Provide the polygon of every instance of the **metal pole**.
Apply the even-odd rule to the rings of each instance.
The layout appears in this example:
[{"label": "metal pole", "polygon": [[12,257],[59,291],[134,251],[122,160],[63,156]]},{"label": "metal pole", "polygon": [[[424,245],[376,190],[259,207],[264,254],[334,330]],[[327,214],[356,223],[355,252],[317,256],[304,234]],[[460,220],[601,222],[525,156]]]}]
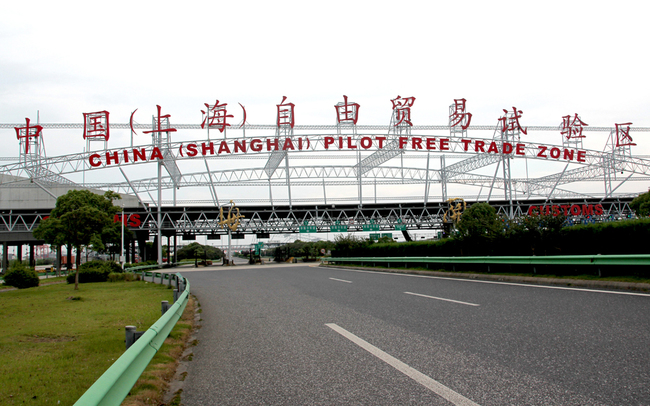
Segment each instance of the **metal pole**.
[{"label": "metal pole", "polygon": [[124,203],[122,203],[121,223],[121,252],[120,259],[122,270],[124,270],[125,255],[124,250]]}]

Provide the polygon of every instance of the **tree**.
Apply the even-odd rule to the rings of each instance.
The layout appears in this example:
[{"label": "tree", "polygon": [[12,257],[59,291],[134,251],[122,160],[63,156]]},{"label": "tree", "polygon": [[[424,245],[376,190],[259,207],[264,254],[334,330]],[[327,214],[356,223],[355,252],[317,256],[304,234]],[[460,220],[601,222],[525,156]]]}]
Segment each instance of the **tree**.
[{"label": "tree", "polygon": [[196,242],[193,242],[188,245],[183,247],[178,250],[177,255],[177,260],[188,259],[194,259],[203,258],[212,260],[217,259],[223,257],[223,252],[218,248],[212,246],[206,245],[202,245]]},{"label": "tree", "polygon": [[463,214],[456,226],[459,238],[465,240],[474,240],[478,243],[487,242],[491,242],[503,235],[503,221],[497,214],[495,209],[487,203],[477,203],[470,206]]},{"label": "tree", "polygon": [[643,193],[638,196],[631,201],[630,206],[635,213],[639,217],[645,217],[650,216],[650,191]]},{"label": "tree", "polygon": [[113,215],[121,209],[113,204],[113,200],[122,198],[118,194],[108,191],[102,197],[87,190],[71,190],[64,195],[60,196],[57,200],[55,208],[51,212],[50,217],[42,221],[33,233],[34,237],[55,246],[69,245],[75,248],[77,253],[76,260],[75,291],[78,289],[78,276],[81,259],[80,254],[83,247],[87,247],[92,243],[97,244],[98,238],[100,239],[105,229],[113,227]]}]

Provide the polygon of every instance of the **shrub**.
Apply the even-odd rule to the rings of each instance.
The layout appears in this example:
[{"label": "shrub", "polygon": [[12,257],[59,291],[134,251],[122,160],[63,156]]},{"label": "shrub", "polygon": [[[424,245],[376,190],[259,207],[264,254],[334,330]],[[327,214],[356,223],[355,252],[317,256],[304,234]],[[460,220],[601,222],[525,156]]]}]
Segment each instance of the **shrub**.
[{"label": "shrub", "polygon": [[110,273],[108,276],[108,281],[111,282],[127,281],[128,282],[133,281],[140,280],[140,276],[132,273]]},{"label": "shrub", "polygon": [[4,278],[4,284],[20,289],[35,287],[39,285],[39,278],[36,272],[32,269],[19,262],[15,262],[8,270]]},{"label": "shrub", "polygon": [[[108,281],[110,273],[123,273],[120,265],[113,261],[93,260],[82,264],[79,269],[79,283],[102,282]],[[74,283],[75,279],[75,274],[73,273],[66,278],[68,284]]]}]

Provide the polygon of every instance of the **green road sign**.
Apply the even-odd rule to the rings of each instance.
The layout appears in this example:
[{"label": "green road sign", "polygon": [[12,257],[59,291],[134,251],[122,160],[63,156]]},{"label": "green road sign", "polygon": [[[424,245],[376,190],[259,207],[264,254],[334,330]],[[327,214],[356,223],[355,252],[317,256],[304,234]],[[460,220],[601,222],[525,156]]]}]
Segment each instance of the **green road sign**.
[{"label": "green road sign", "polygon": [[317,233],[318,231],[317,226],[299,226],[299,232],[302,233]]},{"label": "green road sign", "polygon": [[383,238],[386,237],[392,239],[393,237],[392,238],[392,233],[381,233],[381,237]]},{"label": "green road sign", "polygon": [[370,241],[371,240],[379,240],[380,236],[380,234],[376,233],[373,233],[369,234]]},{"label": "green road sign", "polygon": [[330,226],[330,232],[348,232],[348,226],[346,225],[334,225]]},{"label": "green road sign", "polygon": [[380,231],[380,225],[378,224],[365,224],[363,225],[362,226],[362,230],[365,231]]},{"label": "green road sign", "polygon": [[398,224],[396,225],[395,226],[395,230],[398,231],[403,231],[407,229],[405,224]]}]

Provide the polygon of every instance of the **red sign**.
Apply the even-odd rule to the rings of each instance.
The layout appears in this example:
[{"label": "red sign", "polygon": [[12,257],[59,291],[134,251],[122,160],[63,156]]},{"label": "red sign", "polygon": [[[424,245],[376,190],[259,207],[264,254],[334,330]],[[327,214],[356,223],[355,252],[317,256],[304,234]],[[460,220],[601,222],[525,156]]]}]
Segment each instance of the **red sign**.
[{"label": "red sign", "polygon": [[143,131],[143,133],[151,133],[158,132],[156,133],[165,132],[176,132],[177,130],[173,128],[163,128],[163,122],[168,122],[170,115],[162,115],[161,117],[161,106],[157,104],[157,122],[156,120],[157,125],[155,130],[147,131]]},{"label": "red sign", "polygon": [[397,126],[403,123],[413,126],[413,124],[411,121],[411,110],[410,110],[414,103],[416,97],[410,97],[402,98],[398,95],[396,99],[391,100],[392,104],[392,108],[395,113],[395,119],[396,123],[393,126]]},{"label": "red sign", "polygon": [[527,129],[521,127],[520,122],[519,124],[519,119],[523,113],[521,110],[517,110],[514,106],[513,108],[513,113],[510,115],[506,109],[502,109],[506,115],[498,119],[502,122],[502,132],[513,131],[518,130],[527,135]]},{"label": "red sign", "polygon": [[450,116],[450,127],[454,127],[460,123],[462,130],[466,130],[469,126],[471,121],[472,114],[466,111],[466,99],[455,99],[454,102],[452,114]]},{"label": "red sign", "polygon": [[83,137],[84,139],[91,138],[104,138],[105,142],[109,140],[109,111],[101,111],[99,112],[87,113],[83,113],[84,119],[84,132]]},{"label": "red sign", "polygon": [[337,123],[350,122],[356,125],[358,118],[358,113],[360,106],[358,103],[348,103],[348,97],[344,95],[344,102],[338,104],[334,106],[337,112]]},{"label": "red sign", "polygon": [[616,147],[627,146],[634,146],[637,144],[632,142],[633,141],[629,133],[630,128],[629,126],[633,124],[631,123],[615,124],[616,128],[616,134],[617,138],[616,143]]},{"label": "red sign", "polygon": [[25,154],[29,154],[29,138],[35,138],[42,134],[41,133],[43,127],[39,125],[34,126],[30,126],[30,119],[26,118],[26,127],[15,127],[17,135],[17,139],[25,138]]},{"label": "red sign", "polygon": [[561,134],[565,135],[567,139],[576,138],[586,138],[582,134],[583,126],[588,126],[588,124],[584,123],[579,117],[577,113],[576,113],[572,120],[570,115],[563,116],[563,120]]},{"label": "red sign", "polygon": [[219,100],[216,100],[215,104],[211,106],[207,103],[203,104],[207,107],[207,111],[201,110],[202,114],[203,112],[204,118],[200,128],[204,128],[207,121],[208,128],[217,127],[222,134],[226,127],[231,125],[226,122],[227,118],[233,118],[233,115],[228,115],[226,109],[227,103],[219,104]]},{"label": "red sign", "polygon": [[283,97],[281,104],[277,105],[277,126],[279,127],[289,125],[292,129],[295,123],[294,112],[295,105],[292,103],[284,103],[287,98],[288,97],[284,96]]},{"label": "red sign", "polygon": [[594,215],[598,216],[603,214],[604,210],[602,204],[591,205],[593,204],[565,204],[563,205],[544,205],[538,206],[534,205],[530,206],[527,213],[529,216],[542,215],[548,216],[550,215],[556,217],[560,215],[569,216],[569,215],[578,216],[589,216]]}]

